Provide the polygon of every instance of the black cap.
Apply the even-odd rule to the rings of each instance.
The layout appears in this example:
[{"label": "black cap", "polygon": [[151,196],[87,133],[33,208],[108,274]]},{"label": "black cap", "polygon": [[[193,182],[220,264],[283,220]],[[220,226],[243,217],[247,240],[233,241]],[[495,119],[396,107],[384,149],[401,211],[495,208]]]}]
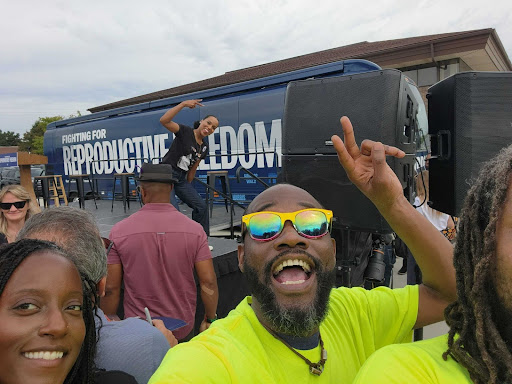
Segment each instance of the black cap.
[{"label": "black cap", "polygon": [[172,166],[168,164],[156,164],[144,163],[141,168],[137,180],[143,182],[155,182],[172,184],[177,181],[172,177]]}]

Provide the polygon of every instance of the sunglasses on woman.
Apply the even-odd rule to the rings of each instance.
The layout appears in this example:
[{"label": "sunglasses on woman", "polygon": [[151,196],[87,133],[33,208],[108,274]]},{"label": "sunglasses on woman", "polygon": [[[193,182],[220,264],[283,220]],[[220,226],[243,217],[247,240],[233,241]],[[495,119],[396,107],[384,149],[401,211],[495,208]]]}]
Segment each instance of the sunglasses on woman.
[{"label": "sunglasses on woman", "polygon": [[330,210],[310,208],[288,213],[266,211],[258,212],[242,216],[242,221],[249,233],[252,239],[258,241],[269,241],[278,237],[283,230],[285,222],[290,220],[298,234],[309,239],[317,239],[325,235],[330,232],[331,228],[333,214]]},{"label": "sunglasses on woman", "polygon": [[16,201],[18,202],[0,203],[0,208],[3,210],[10,210],[13,205],[16,207],[14,208],[20,209],[26,206],[27,201]]}]

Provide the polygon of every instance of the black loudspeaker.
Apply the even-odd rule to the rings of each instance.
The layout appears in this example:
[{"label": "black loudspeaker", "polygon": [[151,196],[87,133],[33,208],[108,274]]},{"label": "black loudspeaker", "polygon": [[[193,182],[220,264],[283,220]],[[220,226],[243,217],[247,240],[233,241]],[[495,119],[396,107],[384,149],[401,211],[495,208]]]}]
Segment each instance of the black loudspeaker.
[{"label": "black loudspeaker", "polygon": [[398,176],[408,198],[412,199],[412,190],[417,137],[419,140],[417,117],[418,108],[423,103],[420,95],[414,84],[398,70],[381,70],[354,75],[292,82],[288,86],[286,96],[283,123],[283,179],[308,191],[327,208],[334,211],[334,225],[341,228],[378,233],[390,233],[391,229],[372,203],[349,181],[345,172],[339,163],[330,139],[333,134],[342,135],[340,117],[347,114],[355,129],[356,140],[359,146],[364,139],[371,139],[398,147],[408,154],[404,159],[388,158],[388,163]]},{"label": "black loudspeaker", "polygon": [[512,143],[512,72],[463,72],[452,76],[430,87],[428,91],[428,115],[432,157],[429,162],[429,205],[435,209],[457,217],[460,213],[464,199],[471,184],[471,180],[476,176],[482,164],[497,154],[500,149]]}]

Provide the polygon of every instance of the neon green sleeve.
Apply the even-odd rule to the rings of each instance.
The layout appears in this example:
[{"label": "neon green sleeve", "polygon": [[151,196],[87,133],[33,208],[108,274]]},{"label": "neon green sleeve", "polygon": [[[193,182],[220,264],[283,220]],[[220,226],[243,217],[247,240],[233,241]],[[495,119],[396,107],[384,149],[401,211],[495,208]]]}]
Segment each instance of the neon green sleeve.
[{"label": "neon green sleeve", "polygon": [[383,384],[410,384],[414,383],[425,384],[468,384],[472,383],[468,371],[449,356],[446,362],[441,355],[447,348],[447,339],[446,334],[432,339],[406,344],[387,346],[375,352],[365,363],[356,376],[354,384],[378,383]]},{"label": "neon green sleeve", "polygon": [[[412,341],[412,330],[417,318],[419,294],[418,287],[409,285],[404,288],[396,289],[391,289],[383,287],[376,288],[369,291],[362,288],[337,288],[331,296],[330,305],[333,313],[342,315],[334,321],[341,323],[349,321],[356,335],[361,335],[364,346],[364,352],[367,356],[382,347],[390,344],[408,342]],[[342,333],[340,329],[333,332]]]},{"label": "neon green sleeve", "polygon": [[411,356],[410,353],[405,345],[390,345],[379,350],[372,354],[359,371],[353,384],[366,384],[370,383],[391,384],[436,383],[435,381],[431,381],[421,368],[421,366],[417,364],[415,356]]},{"label": "neon green sleeve", "polygon": [[197,343],[183,343],[169,350],[162,362],[160,366],[151,378],[148,384],[181,383],[185,384],[208,383],[231,383],[231,378],[226,368],[222,363],[222,359],[218,357],[201,344]]},{"label": "neon green sleeve", "polygon": [[372,328],[374,333],[375,341],[375,348],[377,349],[390,344],[408,342],[412,341],[412,331],[417,318],[419,297],[419,287],[416,285],[409,285],[404,288],[396,289],[391,289],[383,287],[368,291],[368,309]]}]

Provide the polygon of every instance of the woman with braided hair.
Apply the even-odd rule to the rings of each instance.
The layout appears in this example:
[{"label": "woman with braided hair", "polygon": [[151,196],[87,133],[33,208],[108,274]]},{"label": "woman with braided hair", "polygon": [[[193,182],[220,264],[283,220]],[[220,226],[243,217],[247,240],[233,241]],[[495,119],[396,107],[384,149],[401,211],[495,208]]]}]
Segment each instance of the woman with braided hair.
[{"label": "woman with braided hair", "polygon": [[462,210],[454,253],[457,284],[457,300],[445,309],[445,319],[450,328],[449,334],[432,339],[408,344],[388,346],[375,353],[365,364],[354,383],[468,383],[483,384],[512,383],[512,276],[512,145],[501,150],[498,155],[483,166],[477,179],[469,191]]},{"label": "woman with braided hair", "polygon": [[81,276],[73,263],[63,251],[53,243],[39,240],[26,239],[3,246],[0,250],[0,383],[71,384],[136,383],[133,377],[121,372],[100,372],[95,369],[94,358],[96,347],[96,333],[94,317],[97,300],[94,283]]},{"label": "woman with braided hair", "polygon": [[94,383],[93,363],[96,340],[94,317],[94,285],[82,280],[75,266],[54,243],[36,240],[22,240],[4,246],[0,251],[0,333],[0,382],[19,383],[66,383],[79,384]]}]

